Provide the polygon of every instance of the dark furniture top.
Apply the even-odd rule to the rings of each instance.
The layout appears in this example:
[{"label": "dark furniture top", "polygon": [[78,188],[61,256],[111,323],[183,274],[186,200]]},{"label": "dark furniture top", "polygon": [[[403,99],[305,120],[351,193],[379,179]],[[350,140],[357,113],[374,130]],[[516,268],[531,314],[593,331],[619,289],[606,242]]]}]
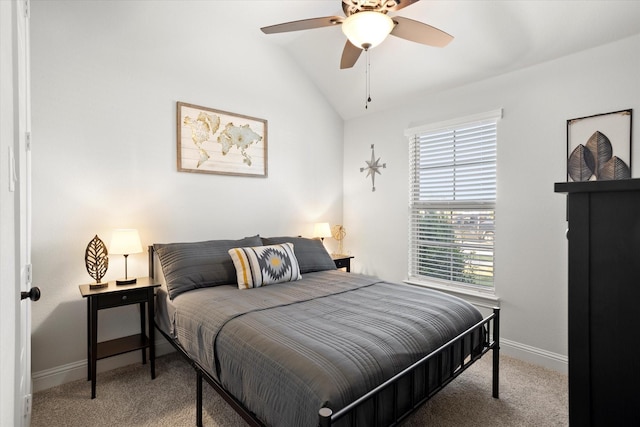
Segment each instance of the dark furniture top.
[{"label": "dark furniture top", "polygon": [[555,183],[555,192],[560,193],[580,193],[589,192],[587,193],[604,192],[631,191],[636,191],[640,190],[640,179],[626,179],[624,180],[589,181],[583,182],[561,182]]}]

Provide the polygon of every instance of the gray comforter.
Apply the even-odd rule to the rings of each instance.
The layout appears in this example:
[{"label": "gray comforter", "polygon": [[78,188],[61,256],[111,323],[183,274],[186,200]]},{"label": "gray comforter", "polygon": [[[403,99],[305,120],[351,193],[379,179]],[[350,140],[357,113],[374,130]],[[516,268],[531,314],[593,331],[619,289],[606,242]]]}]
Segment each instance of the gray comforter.
[{"label": "gray comforter", "polygon": [[335,270],[305,274],[303,280],[241,291],[233,286],[221,286],[190,291],[175,298],[173,302],[176,307],[175,325],[178,340],[188,353],[229,391],[268,426],[317,426],[319,408],[326,406],[336,411],[481,320],[481,313],[463,300],[435,291],[407,285],[386,283],[374,278]]}]

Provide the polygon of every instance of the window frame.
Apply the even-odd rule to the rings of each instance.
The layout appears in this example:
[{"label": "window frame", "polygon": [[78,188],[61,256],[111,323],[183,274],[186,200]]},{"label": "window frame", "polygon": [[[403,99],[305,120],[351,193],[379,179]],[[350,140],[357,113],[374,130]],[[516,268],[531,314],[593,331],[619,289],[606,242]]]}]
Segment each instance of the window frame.
[{"label": "window frame", "polygon": [[436,208],[456,210],[473,209],[488,209],[493,211],[493,229],[495,238],[495,216],[497,196],[490,200],[468,201],[459,202],[448,200],[426,202],[419,200],[414,192],[415,171],[414,160],[414,151],[419,143],[417,139],[426,134],[435,134],[477,125],[481,125],[490,123],[495,124],[496,170],[495,186],[497,192],[497,158],[498,128],[499,122],[502,117],[502,109],[499,109],[478,114],[432,123],[420,125],[406,129],[405,134],[410,145],[409,207],[408,212],[408,241],[409,245],[408,262],[408,278],[406,282],[430,287],[470,296],[478,296],[482,299],[488,300],[490,304],[499,300],[495,295],[495,239],[492,248],[492,261],[493,277],[491,287],[448,280],[443,280],[433,277],[416,274],[417,255],[415,254],[417,245],[414,241],[414,217],[416,209]]}]

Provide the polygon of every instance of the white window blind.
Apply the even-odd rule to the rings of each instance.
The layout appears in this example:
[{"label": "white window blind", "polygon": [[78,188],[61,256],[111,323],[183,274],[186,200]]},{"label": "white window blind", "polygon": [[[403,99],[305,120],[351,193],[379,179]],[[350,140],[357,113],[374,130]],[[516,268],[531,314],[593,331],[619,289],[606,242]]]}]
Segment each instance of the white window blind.
[{"label": "white window blind", "polygon": [[409,272],[410,280],[434,281],[489,290],[493,289],[494,241],[495,221],[497,121],[501,114],[492,113],[469,121],[462,120],[457,123],[409,130],[411,162]]}]

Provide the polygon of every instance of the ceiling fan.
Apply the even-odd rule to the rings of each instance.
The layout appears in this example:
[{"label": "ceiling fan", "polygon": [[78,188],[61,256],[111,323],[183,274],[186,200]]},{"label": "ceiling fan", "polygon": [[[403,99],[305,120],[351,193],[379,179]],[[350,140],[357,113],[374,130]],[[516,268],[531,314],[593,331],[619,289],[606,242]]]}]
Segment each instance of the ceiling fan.
[{"label": "ceiling fan", "polygon": [[340,66],[341,69],[350,68],[354,66],[363,50],[367,50],[376,46],[384,40],[388,34],[408,40],[435,47],[445,47],[454,37],[441,30],[421,22],[398,16],[389,17],[388,12],[396,12],[420,0],[341,0],[342,8],[346,17],[332,16],[299,20],[260,28],[266,34],[279,33],[334,26],[340,26],[348,39],[343,50]]}]

